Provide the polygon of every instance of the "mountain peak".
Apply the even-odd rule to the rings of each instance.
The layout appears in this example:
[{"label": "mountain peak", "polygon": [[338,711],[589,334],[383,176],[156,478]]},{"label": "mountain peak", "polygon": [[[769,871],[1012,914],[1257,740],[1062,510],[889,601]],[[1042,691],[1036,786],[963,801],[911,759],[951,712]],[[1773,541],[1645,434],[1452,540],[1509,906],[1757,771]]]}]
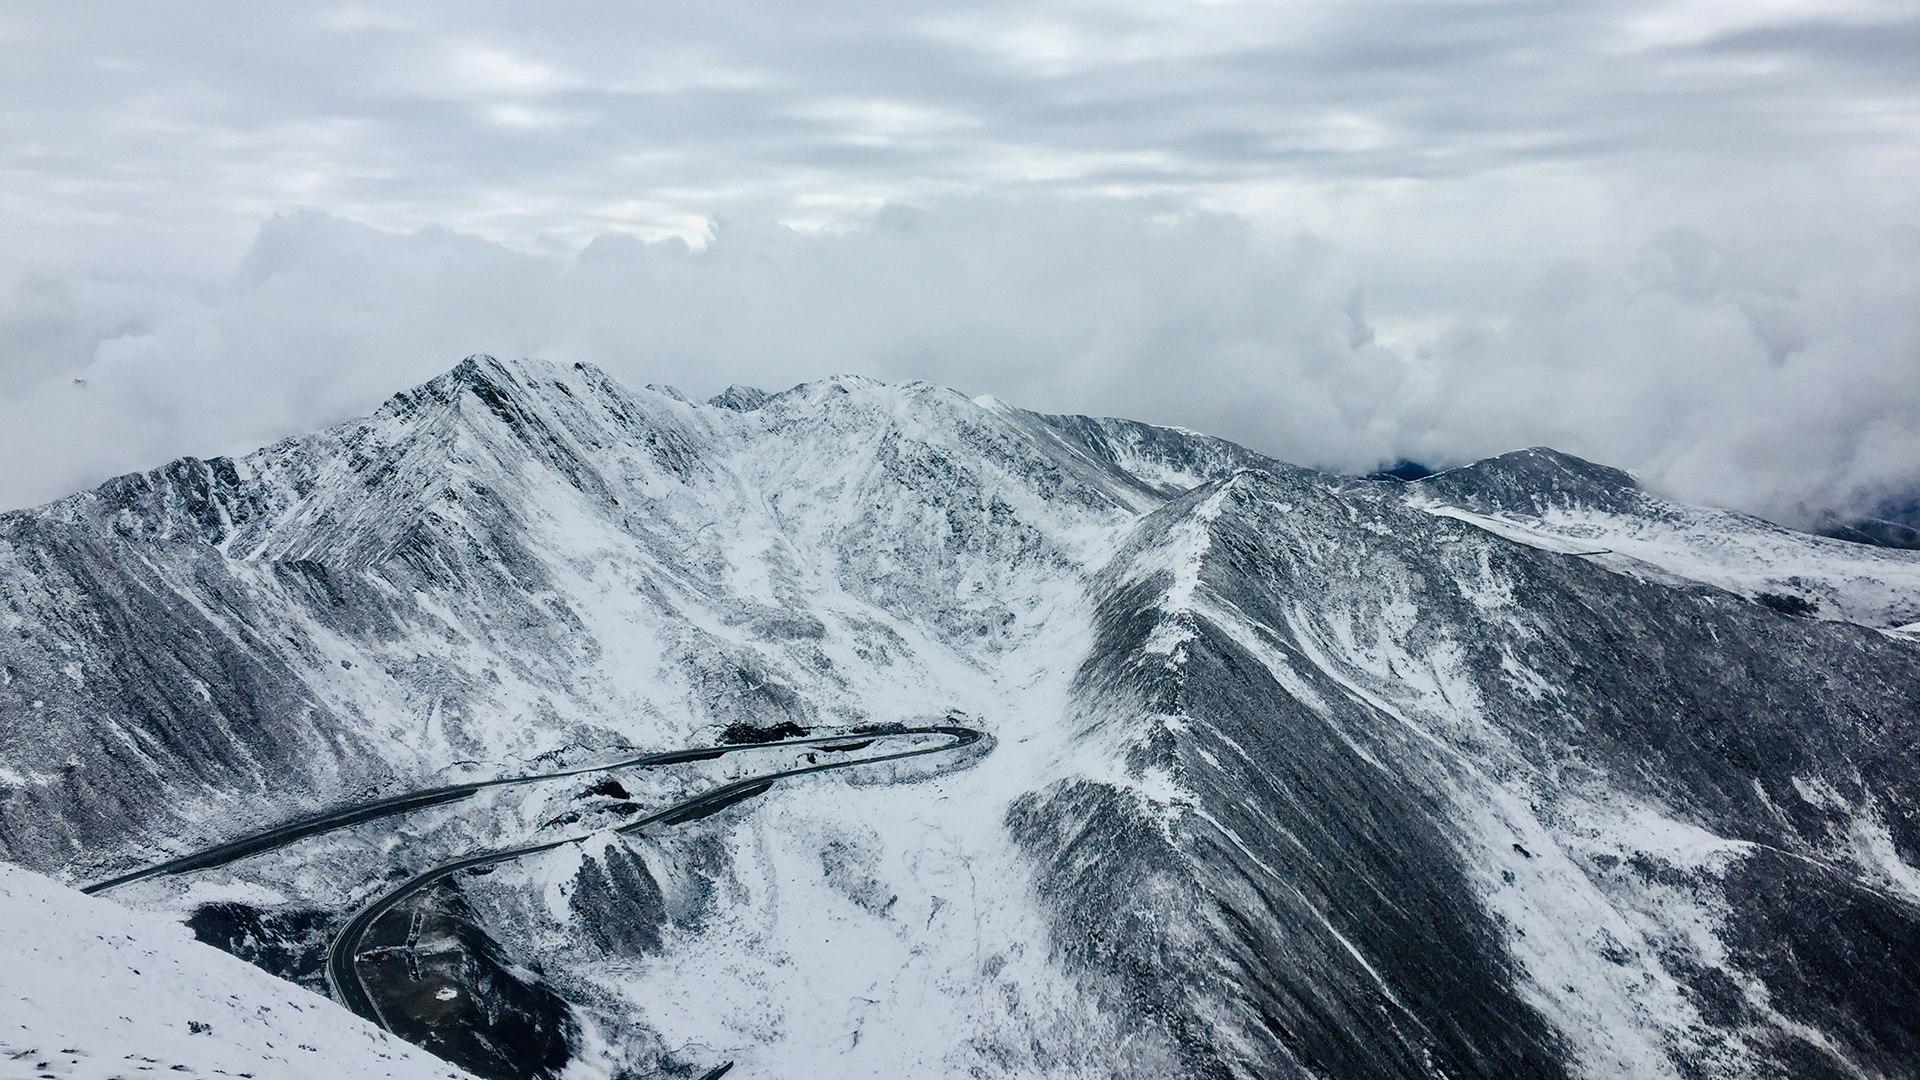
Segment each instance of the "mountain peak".
[{"label": "mountain peak", "polygon": [[[484,401],[503,404],[511,395],[545,377],[550,379],[561,375],[560,366],[548,361],[532,359],[502,360],[490,354],[471,354],[444,372],[418,385],[394,394],[382,407],[380,414],[407,416],[427,403],[450,403],[466,392],[472,391]],[[584,365],[573,365],[583,370]]]},{"label": "mountain peak", "polygon": [[722,392],[708,399],[707,404],[717,407],[739,412],[749,412],[759,409],[771,396],[768,392],[755,387],[735,383]]},{"label": "mountain peak", "polygon": [[561,377],[568,369],[585,373],[603,374],[595,367],[582,363],[564,365],[544,359],[528,357],[504,359],[488,354],[474,354],[466,357],[447,372],[447,377],[462,384],[489,383],[497,385],[503,383],[526,383],[534,380]]},{"label": "mountain peak", "polygon": [[891,384],[869,377],[850,373],[840,373],[797,384],[776,397],[790,396],[805,397],[846,394],[860,391],[883,390],[892,388]]},{"label": "mountain peak", "polygon": [[1550,506],[1581,507],[1614,511],[1623,510],[1642,495],[1637,481],[1627,472],[1545,446],[1535,446],[1498,455],[1412,482],[1409,486],[1439,493],[1446,499],[1487,509],[1534,512]]},{"label": "mountain peak", "polygon": [[[512,387],[531,387],[580,380],[598,384],[616,381],[603,368],[585,362],[561,363],[537,357],[525,357],[506,359],[483,353],[467,356],[442,375],[430,381],[427,385],[443,382],[464,387],[488,385],[504,389]],[[649,384],[648,388],[685,400],[684,396],[671,388]]]},{"label": "mountain peak", "polygon": [[1486,459],[1490,463],[1506,463],[1513,467],[1539,472],[1555,471],[1567,475],[1579,476],[1595,481],[1621,487],[1638,487],[1637,483],[1631,475],[1623,470],[1602,464],[1544,445],[1537,445]]},{"label": "mountain peak", "polygon": [[490,354],[472,354],[464,358],[449,371],[451,375],[464,379],[483,376],[483,373],[489,370],[502,369],[506,367],[498,358]]}]

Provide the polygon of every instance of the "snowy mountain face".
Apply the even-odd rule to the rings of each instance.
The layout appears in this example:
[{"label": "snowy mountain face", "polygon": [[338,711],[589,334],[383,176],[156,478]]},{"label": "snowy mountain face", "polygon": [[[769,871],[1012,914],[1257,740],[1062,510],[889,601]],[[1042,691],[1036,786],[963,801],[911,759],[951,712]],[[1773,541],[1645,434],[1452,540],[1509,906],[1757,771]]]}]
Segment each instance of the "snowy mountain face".
[{"label": "snowy mountain face", "polygon": [[1920,1076],[1920,639],[1920,553],[1863,547],[1658,499],[1616,471],[1538,449],[1399,484],[1288,467],[1216,438],[1122,421],[1040,415],[930,386],[838,377],[776,394],[736,387],[709,402],[619,385],[595,369],[475,358],[358,421],[233,460],[186,460],[0,520],[0,842],[13,862],[88,882],[356,800],[740,738],[943,722],[988,735],[972,749],[793,777],[713,813],[633,834],[613,827],[721,784],[810,766],[829,752],[797,744],[519,785],[315,835],[228,865],[128,884],[112,895],[315,990],[342,924],[395,883],[456,858],[579,834],[586,839],[452,875],[373,924],[357,967],[389,1028],[482,1076],[727,1076],[1652,1077]]}]

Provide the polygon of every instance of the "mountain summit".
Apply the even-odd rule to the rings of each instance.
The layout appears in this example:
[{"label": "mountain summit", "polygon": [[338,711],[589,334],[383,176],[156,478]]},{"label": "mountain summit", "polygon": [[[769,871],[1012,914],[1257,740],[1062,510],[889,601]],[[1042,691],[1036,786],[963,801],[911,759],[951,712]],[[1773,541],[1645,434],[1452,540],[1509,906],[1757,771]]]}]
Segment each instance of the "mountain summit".
[{"label": "mountain summit", "polygon": [[[1662,499],[1619,471],[1538,447],[1395,485],[1301,469],[1205,435],[1122,420],[1043,415],[938,387],[839,376],[772,394],[737,386],[708,401],[622,384],[592,366],[473,358],[358,420],[233,459],[185,459],[0,520],[0,839],[10,860],[79,883],[168,863],[112,893],[317,992],[361,980],[375,1020],[481,1076],[1799,1077],[1913,1075],[1920,1056],[1920,698],[1920,554],[1862,547]],[[263,837],[223,862],[206,852]]]}]

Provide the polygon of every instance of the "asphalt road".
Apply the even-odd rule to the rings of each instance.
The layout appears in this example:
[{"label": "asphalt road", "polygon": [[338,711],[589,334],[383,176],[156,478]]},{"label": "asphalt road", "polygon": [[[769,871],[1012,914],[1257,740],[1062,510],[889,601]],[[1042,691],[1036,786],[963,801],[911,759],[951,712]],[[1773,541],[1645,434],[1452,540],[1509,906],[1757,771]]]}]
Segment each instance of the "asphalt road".
[{"label": "asphalt road", "polygon": [[[816,744],[831,749],[855,750],[883,740],[918,735],[943,735],[948,742],[875,756],[853,758],[777,771],[724,784],[611,830],[631,834],[706,817],[768,790],[779,781],[801,776],[951,751],[973,744],[983,737],[978,730],[952,725],[892,728],[883,732],[809,738],[677,752],[632,760],[659,765],[661,758],[700,760],[740,750]],[[466,856],[419,873],[365,904],[341,929],[329,944],[325,973],[336,999],[354,1012],[386,1028],[390,1027],[359,975],[356,964],[361,940],[382,916],[417,893],[463,870],[498,863],[588,840],[599,831]],[[624,767],[617,764],[557,774],[566,775]]]},{"label": "asphalt road", "polygon": [[[844,743],[876,736],[864,733],[857,735],[812,736],[761,743],[740,743],[646,754],[606,763],[578,766],[555,771],[449,785],[346,806],[254,833],[199,851],[128,872],[81,888],[83,893],[96,894],[152,877],[185,873],[222,866],[258,853],[283,847],[304,838],[372,820],[466,799],[487,788],[543,782],[599,772],[636,769],[711,759],[737,752],[783,747]],[[912,729],[925,733],[937,729]]]}]

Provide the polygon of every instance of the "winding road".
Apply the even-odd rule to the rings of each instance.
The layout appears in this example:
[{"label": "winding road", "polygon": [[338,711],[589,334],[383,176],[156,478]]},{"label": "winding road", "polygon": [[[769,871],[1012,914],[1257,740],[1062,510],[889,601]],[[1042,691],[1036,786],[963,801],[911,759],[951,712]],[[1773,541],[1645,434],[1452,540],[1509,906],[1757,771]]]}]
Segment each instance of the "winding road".
[{"label": "winding road", "polygon": [[[647,768],[712,759],[736,752],[811,745],[824,746],[900,733],[910,729],[888,728],[875,732],[804,737],[765,742],[737,743],[645,754],[615,761],[571,767],[559,770],[448,785],[346,806],[277,826],[81,887],[81,893],[97,894],[146,879],[210,869],[288,845],[303,838],[386,817],[466,799],[487,788],[530,784],[601,772]],[[911,729],[924,733],[934,729]]]},{"label": "winding road", "polygon": [[858,750],[879,741],[914,736],[945,736],[946,742],[879,755],[802,766],[726,783],[610,830],[600,830],[468,856],[431,868],[410,878],[365,904],[339,931],[329,945],[325,974],[336,999],[354,1012],[386,1029],[392,1030],[358,973],[357,959],[362,938],[382,916],[416,894],[463,870],[494,864],[588,840],[603,831],[636,834],[656,826],[673,825],[705,817],[764,792],[780,780],[952,751],[974,744],[984,736],[978,730],[954,725],[891,728],[877,732],[724,747],[686,753],[705,753],[814,744],[826,749]]},{"label": "winding road", "polygon": [[82,887],[83,893],[96,894],[146,879],[210,869],[291,844],[305,838],[374,820],[467,799],[488,788],[540,783],[577,776],[709,760],[738,752],[804,747],[851,753],[888,740],[938,735],[945,741],[884,754],[805,765],[729,782],[609,830],[599,830],[464,857],[422,871],[372,900],[354,914],[330,942],[324,974],[336,998],[353,1012],[391,1030],[357,970],[357,957],[364,934],[386,913],[423,890],[463,870],[498,863],[584,841],[605,831],[633,834],[658,826],[669,826],[703,818],[768,790],[783,779],[954,751],[978,742],[985,736],[978,730],[951,724],[920,726],[895,725],[864,731],[673,750],[545,772],[441,786],[348,806],[296,820]]}]

